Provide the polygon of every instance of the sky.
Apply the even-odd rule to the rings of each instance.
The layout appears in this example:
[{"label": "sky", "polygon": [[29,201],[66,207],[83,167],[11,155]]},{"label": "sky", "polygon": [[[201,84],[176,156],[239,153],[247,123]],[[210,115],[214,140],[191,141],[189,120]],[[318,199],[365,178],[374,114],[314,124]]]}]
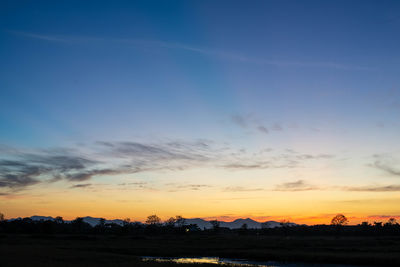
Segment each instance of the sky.
[{"label": "sky", "polygon": [[67,219],[83,216],[143,220],[152,213],[165,219],[178,214],[188,218],[214,218],[227,221],[249,217],[259,221],[282,220],[311,224],[326,223],[337,213],[344,213],[353,225],[362,221],[384,221],[391,217],[400,218],[400,1],[198,1],[0,1],[0,211],[8,218],[37,215],[62,216]]}]

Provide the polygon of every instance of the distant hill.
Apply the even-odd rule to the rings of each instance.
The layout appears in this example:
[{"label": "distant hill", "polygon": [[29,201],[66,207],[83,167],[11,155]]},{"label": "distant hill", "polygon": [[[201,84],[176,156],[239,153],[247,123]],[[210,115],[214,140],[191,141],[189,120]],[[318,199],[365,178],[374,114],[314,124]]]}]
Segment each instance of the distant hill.
[{"label": "distant hill", "polygon": [[196,218],[192,219],[186,219],[185,224],[187,225],[191,224],[195,224],[201,229],[208,229],[212,228],[212,224],[210,222],[200,218]]},{"label": "distant hill", "polygon": [[[220,227],[225,227],[231,229],[236,229],[241,228],[245,223],[248,229],[275,228],[278,227],[282,227],[281,223],[274,221],[258,222],[254,220],[249,218],[243,219],[239,218],[231,222],[220,221]],[[201,229],[211,229],[212,225],[210,221],[199,218],[189,218],[191,219],[186,219],[185,223],[186,225],[193,224],[197,225]],[[89,224],[94,227],[100,223],[101,218],[98,218],[87,216],[83,217],[83,221]],[[45,221],[50,220],[54,222],[55,218],[48,216],[39,216],[35,215],[35,216],[28,217],[34,221]],[[109,224],[113,223],[119,225],[123,225],[123,220],[119,219],[114,219],[112,220],[105,220],[105,224]],[[287,226],[295,226],[298,224],[292,223],[288,223]],[[65,223],[70,223],[71,221],[66,220]],[[14,219],[9,219],[11,220],[22,219],[20,218],[16,218]]]},{"label": "distant hill", "polygon": [[[254,229],[269,228],[282,227],[281,223],[276,221],[258,222],[254,220],[249,218],[243,219],[240,218],[235,220],[231,222],[219,221],[220,223],[220,227],[225,227],[231,229],[236,229],[240,228],[245,224],[246,224],[248,229]],[[204,229],[208,229],[212,228],[212,224],[208,221],[200,218],[196,218],[194,219],[186,219],[186,224],[197,224],[199,228]],[[288,226],[295,226],[298,224],[292,223],[288,223]]]},{"label": "distant hill", "polygon": [[41,220],[45,221],[49,220],[53,221],[56,219],[50,216],[40,216],[34,215],[36,216],[31,216],[30,219],[32,219],[34,221],[41,221]]},{"label": "distant hill", "polygon": [[232,229],[241,228],[245,223],[247,226],[247,228],[252,229],[260,229],[261,227],[261,223],[256,221],[249,218],[245,218],[247,219],[237,219],[231,222],[221,222],[221,227],[226,227]]},{"label": "distant hill", "polygon": [[[83,216],[83,221],[91,225],[91,226],[95,226],[99,224],[100,224],[100,222],[101,218],[96,218],[88,216],[84,217]],[[123,220],[119,219],[115,219],[113,220],[105,220],[105,223],[108,224],[112,223],[123,226]]]}]

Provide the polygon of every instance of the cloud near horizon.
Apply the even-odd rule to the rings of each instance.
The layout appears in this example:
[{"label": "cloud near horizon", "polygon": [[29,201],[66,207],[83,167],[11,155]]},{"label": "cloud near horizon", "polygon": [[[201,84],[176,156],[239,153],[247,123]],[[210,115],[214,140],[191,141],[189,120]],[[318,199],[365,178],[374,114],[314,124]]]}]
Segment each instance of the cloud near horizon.
[{"label": "cloud near horizon", "polygon": [[[270,155],[271,149],[261,149],[256,153],[250,155],[243,149],[237,149],[208,140],[199,139],[191,142],[181,141],[169,141],[154,143],[133,142],[129,141],[119,142],[106,142],[102,141],[85,147],[88,151],[83,152],[78,148],[24,150],[20,150],[12,148],[2,149],[0,155],[0,188],[7,188],[15,191],[44,182],[52,183],[62,180],[70,182],[80,182],[87,181],[96,176],[128,174],[155,171],[178,171],[193,168],[211,167],[232,170],[291,168],[299,167],[303,163],[310,160],[329,159],[334,157],[333,155],[315,154],[302,154],[291,150],[287,150],[280,154]],[[190,190],[196,190],[200,188],[193,185]]]},{"label": "cloud near horizon", "polygon": [[342,187],[340,188],[344,191],[363,192],[396,192],[400,191],[400,184],[398,185],[389,185],[381,186],[377,185],[367,186],[363,186],[353,187],[355,186],[349,187]]},{"label": "cloud near horizon", "polygon": [[265,189],[263,188],[250,188],[239,186],[231,186],[229,187],[225,187],[223,190],[223,191],[228,192],[249,192],[262,191]]},{"label": "cloud near horizon", "polygon": [[[271,154],[272,149],[261,149],[255,153],[249,154],[243,149],[236,149],[218,144],[212,141],[199,139],[191,142],[177,140],[154,143],[148,143],[127,141],[121,142],[110,142],[100,141],[85,147],[90,149],[84,153],[77,148],[22,150],[9,147],[0,149],[0,187],[2,195],[12,192],[16,192],[41,183],[51,183],[63,180],[71,183],[88,181],[97,176],[131,174],[146,172],[171,171],[178,171],[205,167],[220,168],[232,171],[266,169],[295,168],[311,160],[327,160],[334,159],[335,155],[325,154],[308,154],[300,153],[292,149],[287,149],[279,153]],[[333,190],[357,192],[395,192],[400,191],[400,185],[395,184],[383,185],[341,186],[317,186],[300,179],[295,181],[278,184],[272,189],[257,187],[231,186],[220,188],[226,192],[253,192],[267,190],[287,192],[293,192],[319,190]],[[172,192],[185,190],[196,191],[216,186],[208,184],[170,184],[160,188]],[[133,185],[137,189],[157,189],[149,185],[125,183],[130,189]],[[390,167],[380,156],[376,161],[374,166],[385,166],[384,171]],[[69,188],[81,188],[96,186],[90,183],[74,184]],[[391,167],[389,173],[396,174]]]},{"label": "cloud near horizon", "polygon": [[[0,188],[2,195],[16,192],[41,183],[52,183],[62,180],[70,183],[88,181],[97,176],[132,174],[146,172],[173,171],[180,171],[195,168],[209,167],[231,171],[268,169],[297,168],[312,160],[332,160],[336,156],[329,154],[314,154],[300,153],[292,149],[287,149],[281,152],[277,151],[271,154],[272,149],[261,149],[255,153],[249,153],[244,149],[237,149],[208,140],[199,139],[190,142],[177,140],[152,143],[125,141],[121,142],[110,142],[100,141],[86,147],[85,153],[78,148],[67,148],[27,150],[21,150],[9,147],[0,149]],[[304,180],[300,179],[295,181],[278,184],[272,188],[236,186],[220,187],[223,192],[253,192],[267,190],[289,192],[320,190],[359,192],[395,192],[400,191],[400,185],[395,184],[383,185],[378,184],[357,186],[319,186],[311,184]],[[180,184],[167,184],[159,188],[145,184],[136,184],[127,182],[123,184],[128,188],[158,190],[166,190],[172,192],[187,190],[194,191],[215,187],[215,185],[207,184],[184,183]],[[375,156],[376,161],[374,166],[389,168],[386,161],[381,157]],[[96,186],[96,184],[88,183],[70,185],[70,188],[86,188]],[[392,174],[397,172],[390,168]]]},{"label": "cloud near horizon", "polygon": [[302,191],[319,190],[322,188],[318,187],[317,187],[313,185],[309,184],[303,180],[299,180],[292,182],[288,182],[277,185],[274,189],[274,191],[292,191],[290,192],[298,191]]},{"label": "cloud near horizon", "polygon": [[355,186],[317,186],[309,183],[303,180],[297,180],[292,182],[288,182],[276,185],[273,191],[284,191],[291,192],[302,191],[325,190],[338,191],[361,192],[396,192],[400,191],[400,184],[388,185],[377,185]]}]

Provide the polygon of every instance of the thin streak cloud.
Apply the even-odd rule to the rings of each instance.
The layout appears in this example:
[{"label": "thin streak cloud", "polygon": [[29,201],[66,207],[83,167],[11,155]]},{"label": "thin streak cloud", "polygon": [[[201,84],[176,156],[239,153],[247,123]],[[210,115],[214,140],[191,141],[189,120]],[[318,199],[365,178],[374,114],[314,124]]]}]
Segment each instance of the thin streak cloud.
[{"label": "thin streak cloud", "polygon": [[321,190],[321,188],[310,184],[303,180],[299,180],[292,182],[288,182],[277,185],[274,189],[274,191],[286,191],[291,192],[302,191]]},{"label": "thin streak cloud", "polygon": [[384,186],[369,186],[351,187],[345,187],[341,188],[345,191],[362,192],[396,192],[400,191],[400,185],[388,185]]},{"label": "thin streak cloud", "polygon": [[232,186],[230,187],[225,187],[223,190],[223,191],[228,192],[249,192],[262,191],[265,189],[261,188],[250,188],[239,186]]},{"label": "thin streak cloud", "polygon": [[267,65],[279,67],[290,67],[313,68],[326,68],[342,70],[363,71],[370,71],[375,69],[368,67],[332,62],[308,62],[284,60],[272,60],[260,59],[234,53],[230,53],[216,49],[205,48],[196,46],[178,43],[155,40],[114,38],[102,38],[87,36],[85,36],[48,35],[17,31],[7,31],[10,33],[20,36],[52,42],[65,43],[77,43],[100,42],[105,42],[116,43],[148,47],[154,46],[162,48],[189,51],[195,53],[222,59],[226,60],[263,65]]}]

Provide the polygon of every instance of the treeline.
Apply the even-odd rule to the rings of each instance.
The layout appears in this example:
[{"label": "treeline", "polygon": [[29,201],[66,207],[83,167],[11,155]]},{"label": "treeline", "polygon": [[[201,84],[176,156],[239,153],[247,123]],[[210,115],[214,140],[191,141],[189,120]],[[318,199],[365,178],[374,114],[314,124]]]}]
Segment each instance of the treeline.
[{"label": "treeline", "polygon": [[61,217],[58,217],[53,220],[33,220],[30,218],[22,218],[11,220],[4,220],[0,221],[0,233],[40,234],[89,234],[100,235],[104,234],[127,235],[148,235],[172,233],[175,234],[182,234],[190,232],[199,232],[202,230],[196,225],[186,225],[183,218],[176,220],[171,219],[164,223],[158,222],[148,222],[144,224],[139,222],[130,222],[130,220],[126,219],[120,224],[107,222],[105,219],[100,219],[99,223],[94,226],[84,221],[84,218],[79,217],[74,220],[65,222]]},{"label": "treeline", "polygon": [[197,225],[191,224],[187,224],[184,218],[180,216],[173,217],[163,222],[155,215],[150,215],[145,224],[137,222],[132,222],[128,219],[123,220],[122,225],[114,223],[107,223],[105,219],[100,219],[100,221],[96,226],[92,226],[81,217],[69,222],[65,222],[60,216],[53,220],[42,220],[38,221],[27,218],[11,220],[0,220],[0,233],[37,234],[71,234],[100,235],[133,235],[137,236],[156,235],[170,234],[179,235],[217,235],[226,234],[249,235],[282,235],[286,236],[295,235],[316,236],[320,235],[329,236],[340,236],[344,235],[365,236],[395,235],[400,237],[400,226],[393,217],[386,222],[375,222],[373,225],[366,222],[358,225],[347,225],[343,222],[329,225],[316,225],[312,226],[300,225],[294,226],[284,220],[279,227],[273,228],[249,229],[246,224],[237,229],[232,229],[221,227],[219,221],[211,221],[212,229],[200,229]]}]

